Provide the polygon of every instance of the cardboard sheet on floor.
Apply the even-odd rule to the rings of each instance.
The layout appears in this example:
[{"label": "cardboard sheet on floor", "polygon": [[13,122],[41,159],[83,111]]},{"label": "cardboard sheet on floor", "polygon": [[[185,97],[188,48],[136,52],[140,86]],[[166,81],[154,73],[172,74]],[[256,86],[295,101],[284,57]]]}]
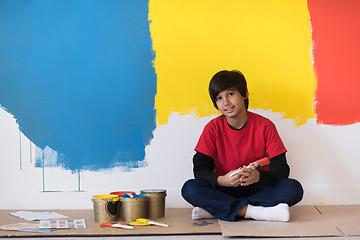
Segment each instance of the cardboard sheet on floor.
[{"label": "cardboard sheet on floor", "polygon": [[[47,236],[52,237],[77,236],[81,237],[88,236],[121,236],[144,235],[174,235],[197,234],[222,234],[217,219],[208,219],[204,222],[198,221],[194,222],[191,218],[191,209],[189,208],[176,209],[178,208],[168,208],[166,211],[164,218],[155,219],[159,222],[167,223],[170,227],[146,226],[137,226],[132,230],[128,230],[116,228],[104,228],[100,227],[100,223],[96,223],[94,220],[93,210],[51,210],[69,217],[69,219],[85,219],[86,223],[86,229],[61,229],[45,233],[10,231],[0,230],[0,237],[35,237],[39,236],[43,237]],[[39,223],[39,221],[27,221],[13,216],[8,213],[14,212],[16,211],[6,210],[0,210],[0,226],[15,223]]]},{"label": "cardboard sheet on floor", "polygon": [[243,220],[236,222],[219,221],[223,236],[235,237],[309,237],[332,236],[343,236],[342,232],[340,231],[332,224],[313,206],[295,206],[290,208],[291,218],[289,222],[269,222],[265,221]]},{"label": "cardboard sheet on floor", "polygon": [[316,206],[316,207],[322,215],[325,218],[329,221],[341,231],[344,235],[351,236],[360,236],[360,224],[359,226],[360,218],[360,205],[350,205],[334,206],[329,205],[325,206]]}]

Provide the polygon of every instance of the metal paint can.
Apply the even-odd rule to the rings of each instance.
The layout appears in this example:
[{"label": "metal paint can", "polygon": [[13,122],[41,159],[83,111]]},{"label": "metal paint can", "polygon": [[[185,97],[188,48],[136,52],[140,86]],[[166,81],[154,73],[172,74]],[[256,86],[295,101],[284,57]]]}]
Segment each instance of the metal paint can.
[{"label": "metal paint can", "polygon": [[126,195],[120,197],[121,206],[122,214],[121,212],[122,218],[123,222],[130,222],[134,221],[138,218],[145,218],[146,216],[147,202],[147,196],[145,195],[138,195],[134,194],[132,199],[130,196]]},{"label": "metal paint can", "polygon": [[[126,195],[128,194],[126,193],[130,193],[134,195],[136,193],[133,191],[117,191],[115,192],[111,192],[110,194],[114,195],[118,195],[120,197]],[[122,205],[120,201],[119,200],[118,207],[118,215],[117,220],[123,220],[122,211]]]},{"label": "metal paint can", "polygon": [[118,214],[119,195],[114,195],[108,194],[110,195],[96,195],[92,197],[94,212],[95,222],[102,222],[100,223],[107,222],[111,222],[116,221]]},{"label": "metal paint can", "polygon": [[144,189],[146,190],[141,190],[140,193],[146,195],[148,198],[147,217],[153,219],[160,218],[165,216],[165,199],[167,195],[167,194],[165,189]]}]

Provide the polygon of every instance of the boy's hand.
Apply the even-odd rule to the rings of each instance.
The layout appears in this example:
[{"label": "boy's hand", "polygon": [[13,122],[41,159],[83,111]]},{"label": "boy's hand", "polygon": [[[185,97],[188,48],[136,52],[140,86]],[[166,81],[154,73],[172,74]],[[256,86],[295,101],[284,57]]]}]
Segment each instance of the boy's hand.
[{"label": "boy's hand", "polygon": [[217,181],[217,185],[220,186],[231,187],[246,186],[259,182],[260,178],[260,174],[258,170],[257,170],[253,167],[249,167],[243,166],[245,167],[241,168],[231,171],[225,175],[221,176],[218,177]]},{"label": "boy's hand", "polygon": [[240,185],[242,186],[246,186],[259,182],[260,178],[260,174],[258,170],[257,170],[253,167],[243,167],[240,172]]},{"label": "boy's hand", "polygon": [[240,177],[241,179],[241,168],[231,171],[225,175],[221,176],[218,177],[217,181],[217,185],[219,186],[232,187],[236,187],[240,186],[241,182]]}]

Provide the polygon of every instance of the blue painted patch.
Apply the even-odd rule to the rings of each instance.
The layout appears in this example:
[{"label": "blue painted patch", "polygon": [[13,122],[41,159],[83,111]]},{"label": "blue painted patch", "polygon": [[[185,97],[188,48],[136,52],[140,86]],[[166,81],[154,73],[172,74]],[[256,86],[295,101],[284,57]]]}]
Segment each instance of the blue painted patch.
[{"label": "blue painted patch", "polygon": [[148,1],[140,0],[123,1],[117,0],[62,0],[56,1],[30,0],[0,0],[0,104],[15,116],[23,133],[40,148],[44,149],[41,155],[37,154],[36,166],[41,167],[46,165],[46,145],[58,153],[56,163],[48,158],[48,166],[54,165],[75,171],[82,170],[98,170],[118,166],[130,169],[145,166],[145,147],[153,137],[152,133],[156,126],[156,113],[154,107],[156,88],[156,75],[152,63],[155,57],[152,47],[148,18]]}]

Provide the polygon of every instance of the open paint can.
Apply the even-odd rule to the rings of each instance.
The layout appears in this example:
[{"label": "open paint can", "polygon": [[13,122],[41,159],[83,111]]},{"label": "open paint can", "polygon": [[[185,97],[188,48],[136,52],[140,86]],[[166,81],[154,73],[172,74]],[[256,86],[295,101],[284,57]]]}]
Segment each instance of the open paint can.
[{"label": "open paint can", "polygon": [[[126,193],[129,193],[133,195],[136,193],[133,191],[115,191],[117,192],[112,192],[109,194],[118,195],[120,197],[126,195],[128,194]],[[123,220],[122,210],[122,206],[121,201],[119,201],[118,208],[118,218],[116,219],[120,220]]]},{"label": "open paint can", "polygon": [[165,199],[167,195],[165,189],[147,189],[145,190],[141,190],[140,193],[147,196],[148,200],[147,215],[147,217],[153,219],[160,218],[165,216]]},{"label": "open paint can", "polygon": [[121,212],[122,218],[123,222],[130,222],[134,221],[138,218],[145,218],[146,216],[147,201],[147,196],[145,195],[136,195],[136,194],[131,197],[127,195],[121,196],[120,199],[122,214]]},{"label": "open paint can", "polygon": [[95,222],[102,222],[100,223],[108,222],[112,222],[116,221],[118,214],[119,195],[114,195],[110,194],[108,195],[96,195],[92,197],[94,212]]}]

